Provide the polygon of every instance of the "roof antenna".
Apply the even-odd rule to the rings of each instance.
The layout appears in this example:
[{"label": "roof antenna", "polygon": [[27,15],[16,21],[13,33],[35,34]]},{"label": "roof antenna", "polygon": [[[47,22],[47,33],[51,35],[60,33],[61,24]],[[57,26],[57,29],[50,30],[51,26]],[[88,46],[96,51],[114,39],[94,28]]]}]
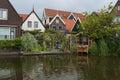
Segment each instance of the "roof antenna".
[{"label": "roof antenna", "polygon": [[34,3],[33,5],[32,12],[34,12]]},{"label": "roof antenna", "polygon": [[33,5],[32,12],[34,12],[34,8],[35,0],[34,0]]}]

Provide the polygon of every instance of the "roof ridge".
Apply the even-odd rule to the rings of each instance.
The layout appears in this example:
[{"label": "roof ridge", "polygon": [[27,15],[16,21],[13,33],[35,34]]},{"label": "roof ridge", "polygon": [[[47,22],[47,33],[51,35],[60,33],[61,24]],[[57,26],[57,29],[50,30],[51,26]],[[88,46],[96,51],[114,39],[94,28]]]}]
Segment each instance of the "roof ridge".
[{"label": "roof ridge", "polygon": [[29,14],[19,13],[17,14],[22,15],[27,15]]},{"label": "roof ridge", "polygon": [[78,13],[76,14],[82,14],[83,16],[83,14],[78,12],[68,11],[64,10],[56,9],[44,8],[45,9],[57,11],[65,12],[74,13],[72,14],[76,13],[74,14]]}]

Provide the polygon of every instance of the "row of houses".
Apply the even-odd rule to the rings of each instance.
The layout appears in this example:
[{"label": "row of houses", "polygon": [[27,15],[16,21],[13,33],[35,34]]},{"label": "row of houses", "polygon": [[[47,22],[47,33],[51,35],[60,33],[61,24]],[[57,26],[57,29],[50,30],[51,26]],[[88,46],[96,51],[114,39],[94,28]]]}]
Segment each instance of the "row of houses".
[{"label": "row of houses", "polygon": [[[51,9],[45,8],[43,12],[42,21],[39,17],[34,10],[34,7],[29,14],[21,14],[17,13],[17,12],[13,6],[10,2],[9,0],[0,0],[0,39],[13,39],[13,38],[21,36],[23,31],[27,31],[40,30],[40,32],[45,32],[46,29],[54,29],[58,31],[69,32],[76,32],[77,34],[79,27],[79,26],[84,19],[85,21],[85,17],[84,15],[80,13],[64,11]],[[115,18],[115,19],[119,19],[120,17],[120,0],[118,0],[115,6],[113,7],[118,9],[117,12],[114,13],[116,17]]]}]

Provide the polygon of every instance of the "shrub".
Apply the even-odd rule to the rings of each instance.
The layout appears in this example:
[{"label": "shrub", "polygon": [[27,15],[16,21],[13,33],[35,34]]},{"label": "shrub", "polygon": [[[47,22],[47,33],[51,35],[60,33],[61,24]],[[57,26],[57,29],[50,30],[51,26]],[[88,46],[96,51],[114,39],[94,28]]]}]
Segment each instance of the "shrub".
[{"label": "shrub", "polygon": [[104,56],[109,56],[108,51],[109,53],[109,49],[104,39],[100,40],[97,40],[99,41],[95,42],[96,41],[92,42],[91,48],[90,46],[89,52],[93,55]]},{"label": "shrub", "polygon": [[38,46],[35,51],[43,51],[44,50],[43,46],[39,45]]},{"label": "shrub", "polygon": [[37,41],[32,34],[28,33],[26,33],[22,36],[21,40],[22,38],[22,46],[23,46],[22,50],[28,51],[32,51],[32,50],[36,49],[38,44],[37,45]]},{"label": "shrub", "polygon": [[13,48],[15,50],[19,50],[19,52],[22,48],[23,47],[21,43],[23,41],[19,38],[17,38],[12,42],[14,43]]},{"label": "shrub", "polygon": [[0,40],[0,51],[9,51],[11,50],[14,51],[12,50],[16,51],[17,49],[17,51],[21,50],[22,46],[21,43],[21,39],[19,38],[15,39],[7,40]]}]

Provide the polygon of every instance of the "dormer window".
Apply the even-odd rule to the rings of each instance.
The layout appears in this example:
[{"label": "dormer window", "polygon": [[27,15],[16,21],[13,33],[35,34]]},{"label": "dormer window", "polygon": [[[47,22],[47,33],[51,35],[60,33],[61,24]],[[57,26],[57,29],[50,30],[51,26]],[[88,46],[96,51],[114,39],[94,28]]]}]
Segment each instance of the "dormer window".
[{"label": "dormer window", "polygon": [[120,6],[118,6],[118,11],[120,11]]},{"label": "dormer window", "polygon": [[0,8],[0,20],[7,20],[8,18],[8,9],[4,9]]}]

